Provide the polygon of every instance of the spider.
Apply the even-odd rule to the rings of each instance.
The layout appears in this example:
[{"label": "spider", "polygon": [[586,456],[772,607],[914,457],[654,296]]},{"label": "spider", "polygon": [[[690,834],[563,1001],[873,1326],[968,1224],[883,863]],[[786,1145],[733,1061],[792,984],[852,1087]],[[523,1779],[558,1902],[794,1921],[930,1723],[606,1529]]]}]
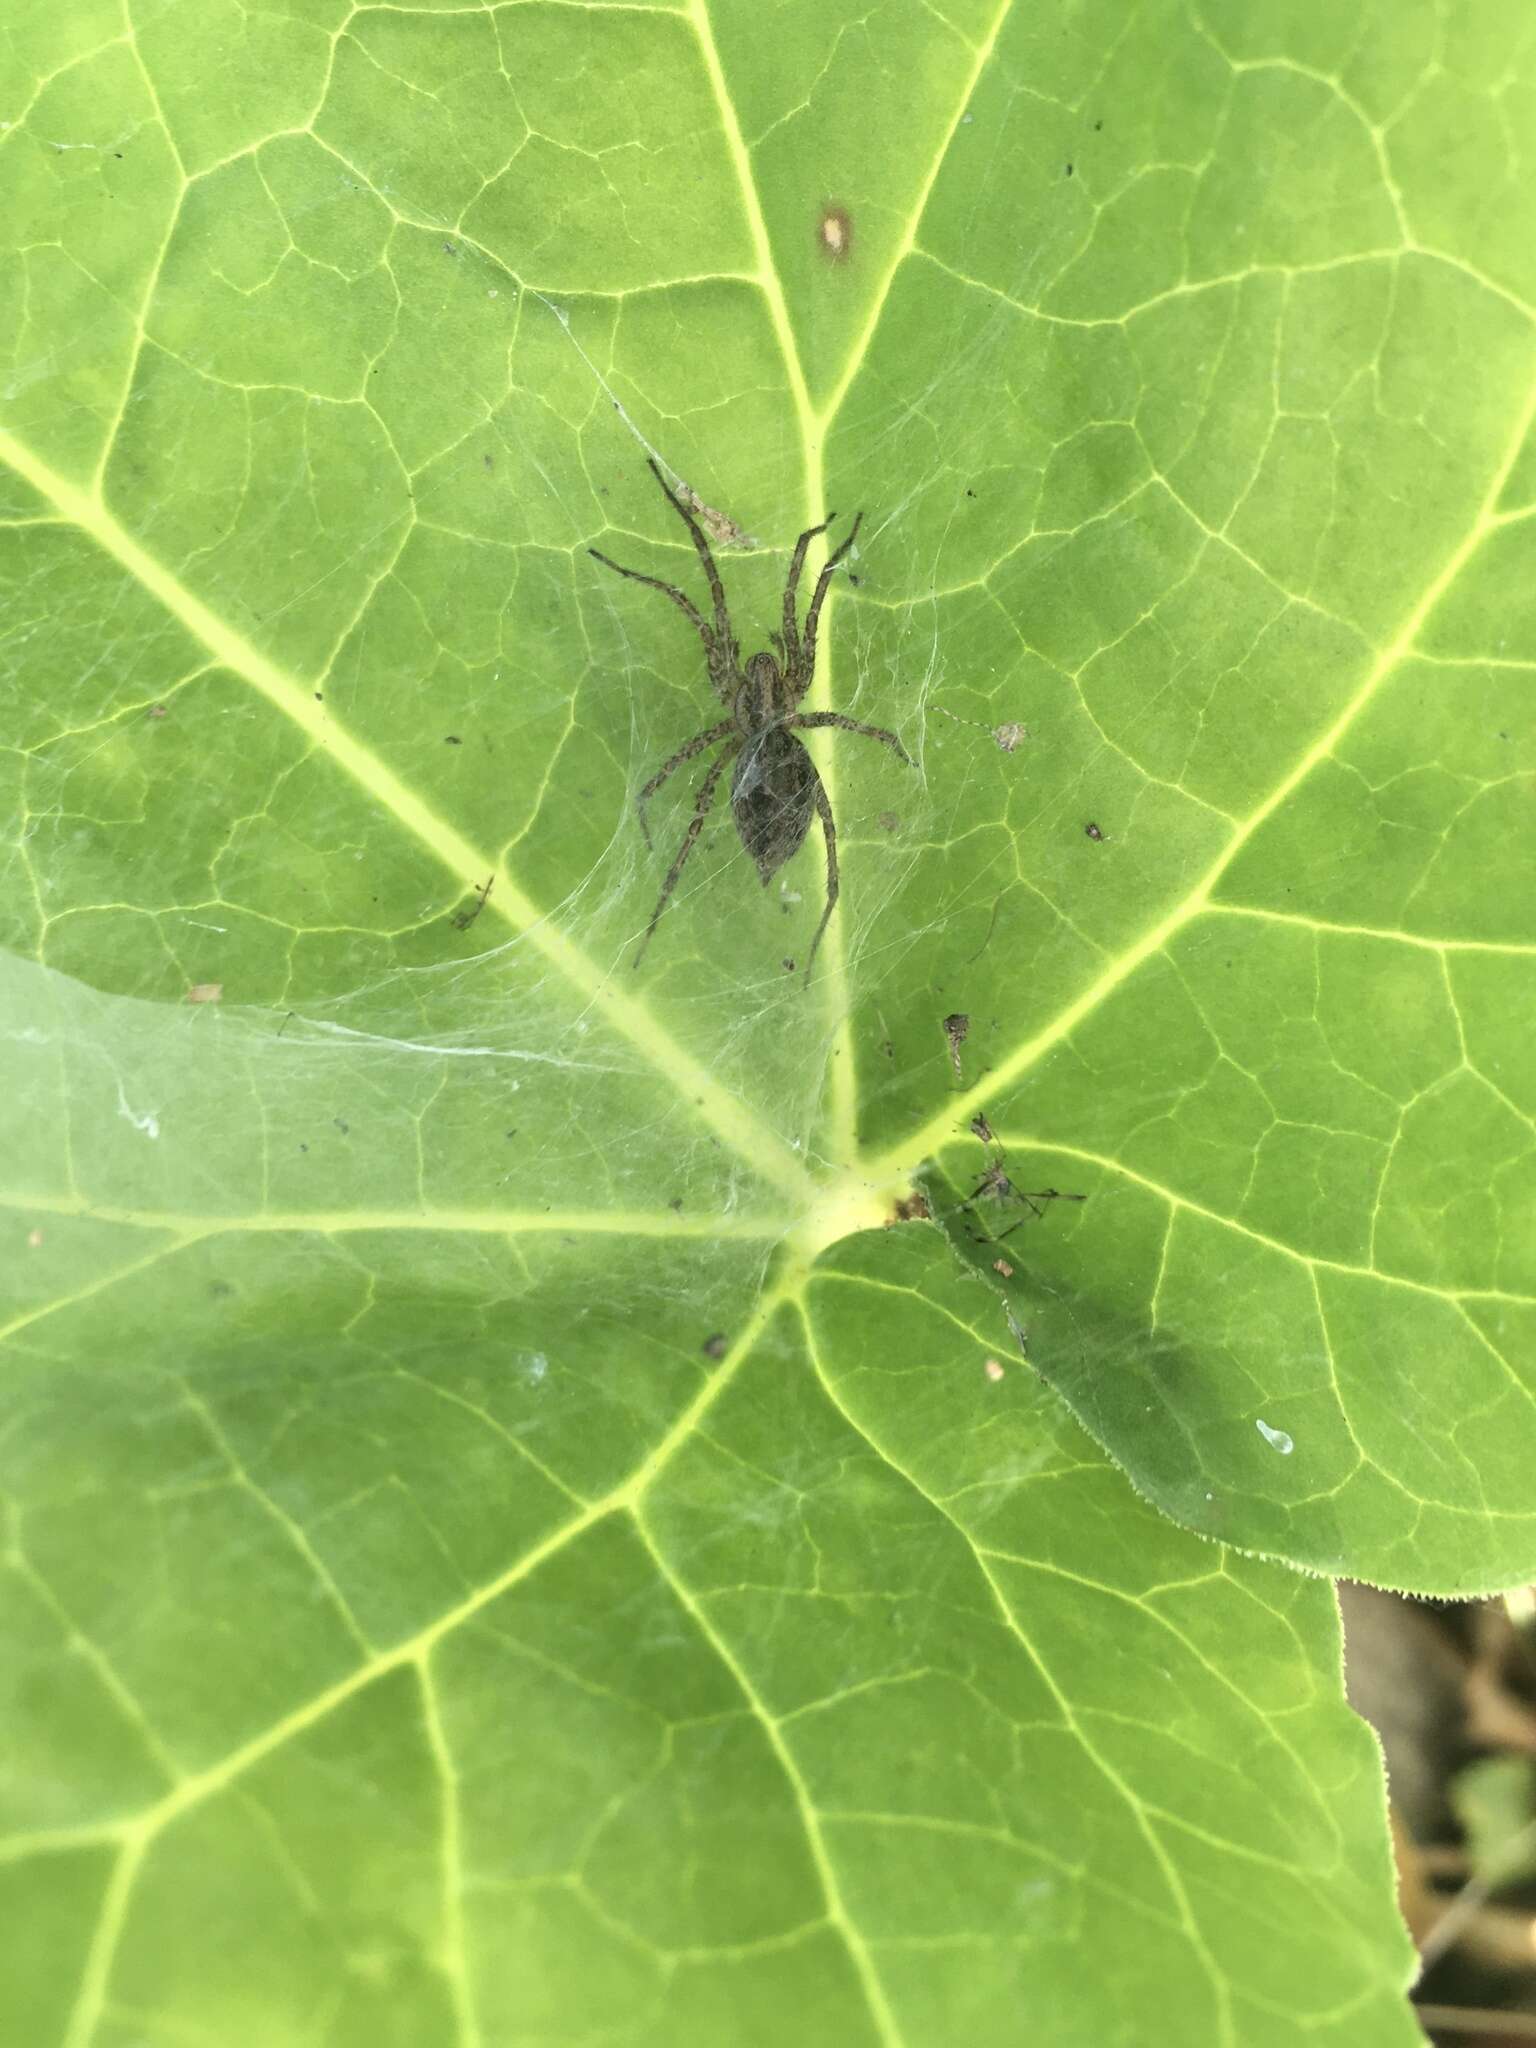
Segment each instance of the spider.
[{"label": "spider", "polygon": [[651,777],[638,794],[637,811],[647,846],[652,845],[645,807],[677,768],[713,747],[721,748],[698,787],[689,827],[667,873],[633,963],[637,968],[703,829],[726,767],[735,760],[730,799],[738,835],[765,886],[806,840],[813,813],[820,817],[827,854],[826,902],[805,966],[806,982],[840,891],[836,827],[826,790],[796,729],[835,728],[880,741],[910,767],[910,758],[895,733],[828,711],[800,712],[797,708],[813,681],[818,620],[833,573],[855,544],[862,513],[821,569],[801,631],[796,619],[799,584],[809,543],[830,528],[835,515],[799,534],[791,558],[783,597],[782,632],[769,634],[776,653],[757,652],[742,664],[720,577],[704,533],[683,500],[669,487],[654,459],[647,463],[665,497],[687,527],[702,564],[713,600],[714,622],[708,624],[688,596],[673,585],[618,564],[593,548],[587,552],[617,574],[663,592],[693,625],[703,643],[710,685],[731,715],[689,739]]}]

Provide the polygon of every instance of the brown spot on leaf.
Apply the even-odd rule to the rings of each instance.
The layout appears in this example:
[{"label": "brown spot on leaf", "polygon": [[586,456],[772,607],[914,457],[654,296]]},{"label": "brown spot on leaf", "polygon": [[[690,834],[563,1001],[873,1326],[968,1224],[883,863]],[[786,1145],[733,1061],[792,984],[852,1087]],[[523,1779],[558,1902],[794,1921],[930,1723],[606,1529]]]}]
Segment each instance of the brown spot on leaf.
[{"label": "brown spot on leaf", "polygon": [[822,209],[817,232],[818,242],[825,257],[833,263],[841,264],[850,260],[853,244],[853,223],[847,210],[839,205],[828,205]]}]

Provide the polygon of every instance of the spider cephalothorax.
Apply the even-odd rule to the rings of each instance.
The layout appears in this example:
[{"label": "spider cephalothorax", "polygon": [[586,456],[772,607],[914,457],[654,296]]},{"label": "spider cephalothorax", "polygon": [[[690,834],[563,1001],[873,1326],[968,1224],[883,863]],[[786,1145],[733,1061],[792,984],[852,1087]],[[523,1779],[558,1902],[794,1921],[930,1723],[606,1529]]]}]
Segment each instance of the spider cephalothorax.
[{"label": "spider cephalothorax", "polygon": [[897,735],[832,712],[801,713],[798,708],[814,677],[817,624],[832,574],[854,544],[862,514],[821,568],[801,632],[796,613],[799,584],[809,543],[827,530],[832,518],[800,534],[792,554],[783,599],[782,632],[770,635],[779,655],[761,651],[741,662],[716,564],[700,526],[651,460],[650,467],[666,497],[687,527],[701,560],[713,600],[714,620],[708,624],[683,590],[618,564],[595,549],[588,552],[616,573],[662,591],[688,617],[703,642],[711,685],[731,716],[686,741],[643,786],[636,803],[648,845],[645,805],[677,768],[714,746],[720,748],[698,788],[693,815],[635,955],[637,966],[700,835],[726,766],[736,761],[731,787],[732,811],[741,842],[765,886],[805,840],[814,814],[821,818],[827,853],[827,900],[806,961],[807,977],[839,893],[836,829],[825,787],[796,729],[833,727],[879,740],[911,765]]}]

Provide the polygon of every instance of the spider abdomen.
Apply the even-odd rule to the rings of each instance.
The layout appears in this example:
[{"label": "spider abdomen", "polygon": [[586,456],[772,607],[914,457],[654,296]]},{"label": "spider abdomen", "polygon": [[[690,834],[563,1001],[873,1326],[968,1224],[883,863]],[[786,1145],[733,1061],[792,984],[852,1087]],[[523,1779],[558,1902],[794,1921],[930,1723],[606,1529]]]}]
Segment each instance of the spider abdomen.
[{"label": "spider abdomen", "polygon": [[815,810],[816,772],[807,751],[795,735],[782,727],[772,727],[747,739],[733,774],[731,793],[732,808],[741,842],[756,866],[764,887],[805,841]]}]

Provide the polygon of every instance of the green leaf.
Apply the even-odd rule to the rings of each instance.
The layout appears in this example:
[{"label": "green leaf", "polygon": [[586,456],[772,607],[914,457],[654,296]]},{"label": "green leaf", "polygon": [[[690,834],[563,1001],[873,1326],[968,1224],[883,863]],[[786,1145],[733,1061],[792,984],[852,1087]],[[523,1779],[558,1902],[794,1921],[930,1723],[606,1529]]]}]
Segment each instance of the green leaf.
[{"label": "green leaf", "polygon": [[[1499,11],[1248,6],[811,8],[205,6],[21,0],[7,43],[0,470],[7,701],[3,1127],[7,1373],[0,1692],[0,2036],[36,2044],[835,2043],[1412,2041],[1375,1746],[1343,1705],[1332,1592],[1291,1565],[1449,1592],[1530,1576],[1536,1069],[1531,1057],[1536,243],[1521,130],[1533,61]],[[653,855],[632,797],[721,707],[686,619],[586,549],[706,595],[690,541],[644,467],[652,451],[714,533],[743,654],[768,644],[797,532],[866,515],[823,618],[813,705],[899,733],[916,767],[846,731],[811,741],[838,824],[843,893],[806,986],[824,886],[819,834],[763,889],[719,805],[636,973],[630,963],[691,810],[689,766],[652,802]]]}]

